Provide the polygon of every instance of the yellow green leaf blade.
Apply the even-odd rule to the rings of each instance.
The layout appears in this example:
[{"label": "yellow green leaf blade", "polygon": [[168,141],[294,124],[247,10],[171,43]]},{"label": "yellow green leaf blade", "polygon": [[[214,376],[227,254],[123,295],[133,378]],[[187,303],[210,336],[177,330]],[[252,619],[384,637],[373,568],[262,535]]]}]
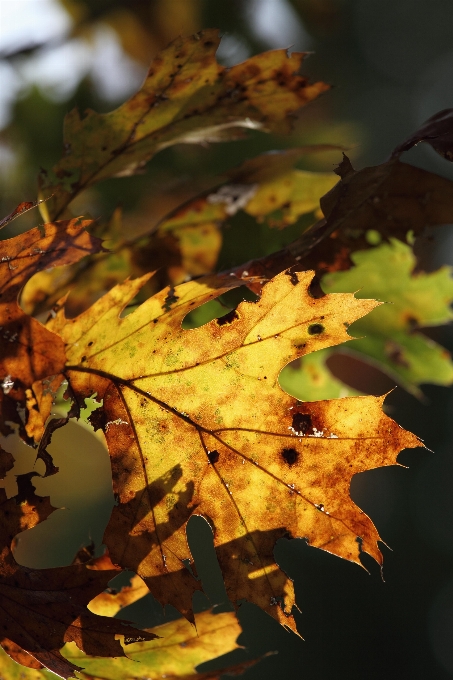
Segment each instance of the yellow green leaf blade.
[{"label": "yellow green leaf blade", "polygon": [[359,298],[371,296],[389,303],[381,306],[367,317],[354,324],[351,333],[359,338],[349,345],[348,349],[358,353],[365,359],[369,357],[411,392],[418,394],[418,386],[424,382],[445,385],[453,383],[453,364],[447,351],[418,331],[419,328],[439,325],[448,322],[453,316],[450,306],[453,300],[453,281],[450,268],[444,267],[433,273],[413,273],[415,257],[410,247],[394,238],[388,243],[367,251],[360,251],[351,255],[355,265],[350,271],[327,274],[322,281],[322,286],[327,292],[344,291],[358,291]]},{"label": "yellow green leaf blade", "polygon": [[270,226],[282,228],[297,221],[299,217],[306,214],[320,212],[320,198],[338,182],[338,176],[329,172],[312,172],[291,167],[303,154],[308,152],[310,148],[306,149],[266,153],[247,161],[237,168],[229,172],[229,181],[188,202],[176,210],[160,224],[159,231],[163,233],[184,227],[213,223],[222,223],[241,210],[261,221],[267,221]]},{"label": "yellow green leaf blade", "polygon": [[107,178],[133,174],[160,150],[177,143],[203,143],[233,138],[238,127],[288,130],[291,114],[329,88],[323,83],[309,84],[298,72],[304,55],[298,52],[288,56],[285,49],[261,54],[227,70],[216,62],[215,54],[219,41],[218,31],[210,29],[185,39],[178,38],[154,58],[141,90],[116,110],[106,114],[98,114],[89,110],[83,118],[74,110],[67,116],[65,124],[65,154],[52,171],[41,174],[40,183],[41,195],[49,200],[41,206],[47,217],[60,215],[75,195],[92,184]]}]

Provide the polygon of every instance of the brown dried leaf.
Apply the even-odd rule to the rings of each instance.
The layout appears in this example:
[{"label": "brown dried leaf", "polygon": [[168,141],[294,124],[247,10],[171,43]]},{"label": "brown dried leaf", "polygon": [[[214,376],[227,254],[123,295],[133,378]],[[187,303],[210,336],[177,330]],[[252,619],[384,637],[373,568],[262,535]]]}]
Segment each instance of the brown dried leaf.
[{"label": "brown dried leaf", "polygon": [[350,253],[371,248],[381,239],[388,241],[393,237],[405,242],[407,238],[421,235],[426,227],[453,223],[453,182],[449,180],[417,167],[405,164],[395,158],[380,165],[355,171],[346,155],[336,171],[342,179],[320,201],[325,218],[306,230],[302,236],[284,249],[267,257],[243,265],[234,270],[239,275],[245,270],[252,276],[272,276],[284,267],[295,266],[298,270],[313,268],[319,273],[349,269],[352,265]]},{"label": "brown dried leaf", "polygon": [[0,220],[0,229],[1,229],[8,225],[12,221],[21,215],[39,205],[43,201],[39,201],[27,202],[21,202],[11,213]]},{"label": "brown dried leaf", "polygon": [[10,547],[12,539],[19,533],[31,528],[48,517],[54,509],[47,498],[36,497],[30,478],[37,473],[18,477],[19,495],[7,500],[4,489],[0,489],[0,505],[2,518],[0,542],[2,549],[0,557],[0,628],[5,639],[5,650],[12,653],[12,658],[21,662],[21,656],[29,668],[37,668],[36,664],[28,658],[27,653],[45,667],[65,678],[71,677],[77,667],[62,657],[59,651],[65,642],[73,641],[87,653],[102,656],[120,656],[124,654],[121,645],[115,639],[116,634],[151,639],[155,636],[131,628],[119,620],[93,615],[86,606],[95,596],[106,588],[108,581],[118,574],[117,570],[90,570],[84,564],[52,569],[35,570],[18,565],[13,558]]},{"label": "brown dried leaf", "polygon": [[[4,416],[2,432],[7,435],[10,431],[5,423],[9,420],[23,427],[23,422],[17,410],[17,403],[23,408],[27,407],[29,412],[27,433],[29,437],[34,435],[39,439],[45,421],[50,411],[51,400],[46,396],[59,386],[54,378],[62,371],[65,362],[64,345],[60,338],[43,326],[40,322],[24,313],[18,302],[18,297],[26,281],[36,272],[77,261],[86,255],[102,250],[100,241],[84,230],[92,221],[78,219],[46,224],[41,229],[37,228],[2,242],[2,255],[0,263],[0,325],[2,330],[0,336],[0,374],[2,409]],[[33,392],[34,385],[38,393]]]}]

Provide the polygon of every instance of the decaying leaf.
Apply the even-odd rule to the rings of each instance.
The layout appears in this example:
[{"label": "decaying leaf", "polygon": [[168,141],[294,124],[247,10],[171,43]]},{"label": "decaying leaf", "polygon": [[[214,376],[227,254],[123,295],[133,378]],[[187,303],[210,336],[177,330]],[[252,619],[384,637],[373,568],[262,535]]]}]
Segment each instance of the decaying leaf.
[{"label": "decaying leaf", "polygon": [[[0,336],[0,373],[2,412],[2,433],[7,434],[11,432],[6,423],[10,421],[23,427],[23,419],[17,409],[17,404],[29,411],[27,435],[31,437],[36,434],[38,440],[50,410],[51,399],[46,399],[45,390],[49,393],[59,385],[53,383],[53,378],[61,373],[65,363],[64,345],[60,337],[51,332],[38,321],[24,313],[18,303],[18,296],[25,283],[34,273],[57,266],[72,263],[91,253],[98,252],[101,248],[100,240],[93,237],[84,229],[92,222],[78,218],[68,221],[50,223],[2,242],[2,255],[0,261],[0,325],[2,329]],[[38,394],[34,393],[34,384],[36,388]]]},{"label": "decaying leaf", "polygon": [[[152,228],[151,233],[129,240],[118,209],[103,230],[109,252],[101,252],[87,263],[80,263],[39,273],[27,283],[20,301],[28,313],[37,313],[50,309],[69,289],[73,292],[68,302],[70,314],[75,315],[87,308],[101,295],[128,276],[138,277],[159,266],[161,287],[169,283],[178,284],[191,277],[209,274],[215,270],[223,239],[221,228],[236,212],[242,210],[259,221],[265,221],[270,226],[282,228],[297,221],[300,216],[320,213],[319,200],[338,180],[334,173],[311,172],[295,169],[294,164],[305,155],[331,150],[336,147],[319,145],[263,154],[251,159],[227,173],[224,182],[179,206]],[[156,291],[147,289],[141,292],[142,299]]]},{"label": "decaying leaf", "polygon": [[319,211],[319,199],[337,183],[337,178],[334,173],[311,172],[297,169],[292,166],[308,149],[291,149],[287,151],[266,153],[243,163],[240,167],[228,173],[228,181],[208,191],[183,205],[161,223],[159,231],[163,232],[204,225],[220,225],[241,210],[261,221],[267,221],[269,226],[281,228],[294,223],[302,215]]},{"label": "decaying leaf", "polygon": [[129,586],[124,586],[118,593],[105,592],[101,593],[89,603],[88,607],[93,613],[104,616],[115,616],[122,608],[131,604],[139,600],[150,592],[143,580],[139,576],[134,575]]},{"label": "decaying leaf", "polygon": [[[123,645],[125,657],[108,659],[97,656],[89,656],[80,651],[73,643],[66,644],[61,653],[67,661],[84,669],[74,674],[81,680],[140,680],[144,678],[151,680],[158,680],[165,678],[176,680],[214,680],[224,673],[233,674],[241,672],[253,662],[248,662],[222,668],[216,671],[197,673],[196,667],[239,648],[236,640],[242,631],[234,612],[227,612],[216,614],[211,610],[195,615],[195,627],[185,619],[179,619],[146,631],[157,637],[154,640]],[[0,677],[15,680],[57,680],[55,675],[45,670],[26,669],[16,664],[4,654],[0,654]]]},{"label": "decaying leaf", "polygon": [[301,270],[313,268],[319,273],[349,269],[352,265],[351,254],[359,250],[369,249],[375,245],[375,235],[384,240],[396,238],[404,242],[408,236],[415,237],[421,235],[427,227],[453,223],[453,182],[449,180],[417,167],[403,163],[394,158],[380,165],[355,171],[346,155],[336,171],[341,179],[321,200],[321,207],[325,217],[309,228],[297,239],[283,250],[256,261],[242,265],[235,270],[239,276],[244,269],[252,276],[270,277],[285,267],[295,266]]},{"label": "decaying leaf", "polygon": [[350,271],[327,274],[322,281],[322,286],[326,292],[358,291],[358,297],[370,297],[390,303],[382,305],[365,318],[356,322],[350,333],[359,338],[350,343],[348,350],[370,359],[393,377],[410,392],[420,396],[419,384],[426,383],[446,385],[453,383],[453,364],[449,353],[443,348],[420,332],[421,328],[448,323],[453,317],[451,306],[453,299],[453,280],[449,266],[432,273],[413,273],[416,262],[412,249],[395,238],[388,243],[367,251],[360,251],[351,255],[355,265]]},{"label": "decaying leaf", "polygon": [[90,111],[82,118],[76,109],[67,116],[65,123],[65,155],[51,171],[41,174],[40,185],[41,197],[49,199],[40,206],[46,220],[59,218],[73,198],[85,188],[104,179],[134,174],[158,151],[178,143],[202,143],[222,141],[236,137],[238,128],[288,130],[292,114],[329,88],[323,83],[309,84],[307,80],[298,74],[304,53],[287,54],[287,50],[277,50],[261,54],[230,68],[224,68],[216,62],[215,55],[219,42],[219,31],[207,30],[185,39],[178,38],[155,57],[140,91],[116,110],[105,115]]},{"label": "decaying leaf", "polygon": [[61,311],[49,326],[64,337],[68,359],[65,375],[78,399],[95,393],[104,403],[95,421],[103,425],[112,461],[114,491],[118,499],[104,537],[113,561],[138,573],[161,603],[170,603],[188,615],[193,591],[199,587],[182,562],[190,557],[184,528],[192,512],[205,516],[210,522],[229,597],[234,603],[244,598],[256,603],[286,625],[294,627],[290,612],[294,601],[292,585],[274,562],[273,549],[276,539],[285,535],[306,537],[310,543],[358,563],[360,549],[381,560],[377,532],[370,520],[349,499],[349,482],[354,473],[383,465],[395,464],[397,453],[404,447],[419,446],[419,442],[383,414],[379,398],[354,398],[302,405],[280,389],[277,376],[286,363],[313,351],[349,340],[346,327],[375,307],[375,301],[355,299],[351,294],[328,295],[316,300],[308,294],[313,272],[294,274],[287,270],[264,286],[261,300],[241,303],[236,310],[197,329],[183,330],[180,323],[192,307],[223,292],[192,282],[154,296],[132,313],[121,319],[120,312],[141,285],[140,279],[116,287],[78,318],[66,320]]},{"label": "decaying leaf", "polygon": [[134,638],[141,636],[150,639],[154,636],[129,627],[124,622],[94,615],[85,607],[91,599],[105,589],[108,583],[118,572],[114,570],[97,571],[88,569],[84,564],[54,569],[34,570],[18,565],[13,558],[10,547],[11,542],[16,535],[43,520],[54,510],[47,499],[36,496],[29,478],[37,473],[23,476],[18,496],[7,500],[4,489],[0,489],[0,502],[2,518],[1,532],[0,581],[0,628],[5,649],[12,653],[13,658],[28,661],[27,665],[36,668],[36,663],[27,659],[27,653],[44,666],[64,678],[71,677],[77,666],[63,658],[59,651],[65,642],[73,641],[88,653],[104,656],[116,656],[124,654],[121,645],[115,639],[115,634],[121,634]]}]

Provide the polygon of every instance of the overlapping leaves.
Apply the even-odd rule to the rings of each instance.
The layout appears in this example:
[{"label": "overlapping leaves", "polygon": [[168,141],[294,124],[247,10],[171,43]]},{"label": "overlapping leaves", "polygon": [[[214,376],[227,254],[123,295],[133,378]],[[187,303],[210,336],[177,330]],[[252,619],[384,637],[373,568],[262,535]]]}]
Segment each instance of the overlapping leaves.
[{"label": "overlapping leaves", "polygon": [[[147,676],[194,677],[196,663],[234,648],[238,627],[233,615],[202,614],[208,637],[216,630],[215,646],[208,655],[188,622],[180,621],[156,632],[165,638],[121,646],[114,634],[131,636],[130,627],[92,612],[108,604],[110,616],[129,595],[100,594],[118,569],[133,569],[162,603],[171,603],[192,621],[192,594],[201,586],[186,565],[191,558],[185,528],[192,514],[202,515],[210,523],[228,594],[234,604],[245,598],[256,603],[293,631],[294,586],[274,561],[273,550],[278,537],[304,537],[310,544],[359,564],[361,550],[382,563],[376,527],[348,496],[351,477],[358,472],[395,463],[400,450],[420,443],[383,413],[381,397],[326,398],[343,396],[341,383],[332,384],[320,354],[350,339],[346,329],[380,304],[351,294],[368,282],[367,294],[389,303],[358,322],[366,338],[355,341],[359,352],[383,363],[411,390],[424,380],[450,381],[451,364],[414,329],[450,319],[451,283],[446,272],[413,276],[414,259],[407,246],[392,239],[421,234],[426,226],[453,222],[452,182],[399,162],[400,153],[419,141],[429,141],[449,158],[449,113],[430,123],[396,149],[391,161],[355,172],[346,157],[337,170],[340,180],[334,187],[331,174],[314,176],[285,165],[298,151],[249,161],[223,184],[179,208],[161,224],[156,238],[179,237],[180,277],[215,268],[219,240],[209,239],[220,224],[239,209],[278,228],[294,223],[300,215],[318,212],[318,199],[324,216],[282,251],[236,269],[236,275],[211,276],[144,294],[152,274],[130,280],[136,264],[118,229],[118,252],[100,255],[89,276],[62,273],[63,285],[86,284],[84,312],[68,319],[60,301],[46,326],[26,314],[16,300],[25,283],[36,272],[73,263],[101,251],[100,241],[86,233],[82,220],[54,222],[3,243],[0,274],[2,283],[0,355],[2,390],[2,433],[17,425],[28,440],[40,440],[57,386],[66,377],[69,395],[77,407],[94,394],[100,405],[90,417],[94,428],[103,430],[109,449],[116,502],[104,538],[116,568],[97,570],[78,563],[63,569],[35,571],[16,565],[9,547],[14,535],[44,519],[52,510],[48,500],[35,496],[30,481],[35,471],[20,479],[18,497],[1,500],[4,532],[0,566],[0,602],[5,650],[27,668],[31,679],[49,677],[40,664],[67,678],[79,663],[87,669],[81,678],[118,678],[133,672],[130,659],[90,659],[88,655],[137,656]],[[142,90],[111,114],[70,114],[66,124],[66,154],[54,168],[41,176],[42,210],[53,218],[63,215],[72,199],[86,187],[106,178],[134,173],[159,150],[178,142],[193,143],[233,138],[240,127],[287,130],[294,112],[327,88],[322,82],[311,86],[297,73],[303,56],[279,51],[262,54],[228,70],[215,63],[216,31],[177,40],[154,60]],[[247,281],[261,296],[198,328],[184,329],[181,322],[193,310]],[[301,403],[280,389],[281,370],[298,357],[320,401]],[[25,303],[36,309],[42,292],[44,305],[56,299],[59,281],[53,277],[47,288],[37,285]],[[322,296],[310,268],[319,273],[348,269],[354,261],[356,268],[324,280],[330,294]],[[169,663],[169,649],[187,643],[194,655],[178,653],[177,668]],[[394,277],[383,277],[383,260],[395,258]],[[0,468],[5,474],[14,461],[2,450]],[[92,290],[93,273],[102,272],[102,285]],[[388,243],[363,253],[375,244],[377,235]],[[422,355],[438,358],[436,366],[420,359]],[[42,441],[49,441],[54,424],[48,426]],[[436,291],[438,307],[425,299]],[[221,620],[226,622],[228,634],[219,633]],[[91,612],[85,605],[97,596]],[[332,292],[349,286],[350,293]]]},{"label": "overlapping leaves", "polygon": [[41,197],[48,199],[41,207],[45,219],[59,218],[73,198],[85,188],[104,179],[134,174],[158,151],[177,143],[207,143],[235,138],[239,128],[289,130],[291,115],[329,87],[323,83],[309,84],[307,80],[298,74],[304,55],[300,53],[287,54],[286,50],[271,51],[251,58],[227,70],[216,62],[215,55],[220,40],[218,30],[207,30],[185,39],[178,38],[153,60],[144,84],[139,92],[115,111],[103,115],[88,110],[83,118],[76,109],[65,120],[65,155],[52,170],[41,175],[40,184]]}]

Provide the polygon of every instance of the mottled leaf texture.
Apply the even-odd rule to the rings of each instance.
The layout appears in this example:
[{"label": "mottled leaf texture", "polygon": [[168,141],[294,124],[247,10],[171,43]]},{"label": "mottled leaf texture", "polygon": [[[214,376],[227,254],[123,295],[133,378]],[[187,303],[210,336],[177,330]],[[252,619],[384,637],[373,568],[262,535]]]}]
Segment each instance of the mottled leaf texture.
[{"label": "mottled leaf texture", "polygon": [[294,598],[292,584],[273,561],[274,542],[281,536],[305,537],[314,545],[358,563],[361,549],[381,561],[377,532],[371,521],[349,499],[349,481],[356,472],[394,463],[401,448],[418,446],[420,442],[383,414],[379,398],[354,398],[303,405],[279,388],[278,373],[287,363],[310,352],[349,340],[346,327],[378,305],[375,301],[355,299],[352,294],[333,294],[317,299],[308,294],[313,272],[295,274],[287,270],[265,285],[258,302],[244,302],[226,316],[193,330],[182,330],[181,321],[194,306],[221,293],[194,281],[160,293],[123,318],[119,314],[143,283],[139,279],[114,288],[78,318],[66,320],[61,311],[50,324],[65,339],[68,362],[65,374],[78,398],[96,393],[103,401],[103,416],[96,416],[96,424],[103,423],[112,461],[114,491],[118,499],[104,537],[114,562],[139,574],[159,601],[172,604],[189,616],[192,594],[199,586],[182,562],[190,558],[184,527],[194,511],[209,520],[230,600],[236,602],[244,598],[258,604],[285,625],[295,628],[291,613]]},{"label": "mottled leaf texture", "polygon": [[309,228],[296,240],[283,250],[237,268],[236,272],[240,274],[244,269],[253,276],[272,276],[286,267],[297,265],[298,269],[314,269],[319,273],[349,269],[352,265],[351,253],[373,247],[376,233],[385,241],[393,237],[405,242],[408,236],[420,236],[426,227],[453,223],[453,182],[425,170],[401,162],[396,158],[377,166],[354,170],[348,158],[345,156],[336,171],[341,179],[321,200],[321,208],[325,217]]},{"label": "mottled leaf texture", "polygon": [[74,109],[65,120],[65,155],[51,171],[42,173],[40,182],[41,196],[49,199],[40,206],[46,219],[55,219],[61,215],[69,203],[81,190],[103,179],[134,174],[158,151],[177,143],[203,143],[221,141],[237,137],[238,128],[245,128],[284,131],[290,129],[291,115],[329,87],[323,83],[309,84],[307,80],[298,74],[304,53],[287,54],[287,50],[275,50],[258,55],[230,68],[225,68],[216,63],[215,54],[220,40],[218,31],[210,28],[186,39],[178,38],[154,58],[141,90],[116,110],[104,115],[88,110],[83,117]]},{"label": "mottled leaf texture", "polygon": [[404,142],[397,146],[393,153],[393,157],[398,157],[404,152],[409,150],[421,142],[429,143],[435,151],[449,161],[453,161],[453,109],[444,109],[431,117],[414,133],[407,138]]},{"label": "mottled leaf texture", "polygon": [[0,489],[1,524],[0,587],[0,628],[1,644],[14,659],[34,669],[40,664],[65,678],[71,677],[78,667],[62,657],[59,651],[65,642],[73,641],[85,652],[102,656],[120,656],[124,653],[114,634],[120,634],[137,639],[141,635],[149,640],[152,636],[132,628],[120,621],[92,614],[86,606],[90,600],[105,589],[108,583],[118,572],[114,570],[93,570],[81,565],[52,569],[36,570],[20,566],[15,562],[9,546],[16,534],[31,528],[44,519],[53,511],[48,498],[37,497],[27,475],[19,486],[19,495],[10,499],[6,498],[4,489]]},{"label": "mottled leaf texture", "polygon": [[412,248],[392,238],[390,242],[368,251],[360,251],[351,255],[355,265],[350,271],[327,274],[322,281],[323,290],[330,293],[359,290],[358,297],[372,297],[391,304],[382,305],[365,318],[356,322],[351,330],[351,334],[360,338],[349,344],[348,349],[371,361],[393,377],[410,392],[420,396],[419,384],[426,383],[446,385],[453,383],[453,364],[449,353],[442,347],[421,333],[418,329],[447,323],[452,320],[453,282],[450,267],[444,267],[433,273],[413,273],[416,261]]},{"label": "mottled leaf texture", "polygon": [[[100,241],[89,234],[85,229],[92,221],[78,219],[45,224],[1,243],[0,274],[0,373],[2,412],[1,431],[5,434],[11,432],[5,424],[8,420],[22,425],[22,420],[16,409],[16,402],[29,411],[27,434],[38,438],[50,409],[50,403],[43,391],[43,387],[50,393],[58,384],[52,384],[52,377],[61,373],[65,363],[64,345],[60,337],[51,332],[38,321],[24,313],[18,303],[18,296],[25,283],[35,272],[75,262],[85,256],[101,249]],[[45,378],[46,384],[38,383]],[[32,392],[35,383],[37,392]]]},{"label": "mottled leaf texture", "polygon": [[292,149],[287,151],[266,153],[247,161],[238,168],[228,173],[228,181],[208,191],[183,205],[176,210],[159,225],[159,232],[174,232],[186,228],[194,228],[203,225],[220,225],[241,210],[261,222],[265,221],[272,227],[282,228],[295,222],[302,215],[319,211],[319,199],[336,184],[337,178],[334,173],[311,172],[297,169],[292,166],[307,150]]},{"label": "mottled leaf texture", "polygon": [[[334,173],[302,171],[294,168],[296,162],[308,154],[317,154],[339,148],[326,145],[318,145],[262,154],[245,162],[222,177],[223,183],[182,204],[153,226],[151,233],[142,235],[132,240],[127,237],[127,226],[122,224],[121,211],[117,210],[103,230],[109,251],[101,253],[87,262],[77,263],[73,266],[39,273],[27,284],[20,300],[26,312],[35,314],[50,309],[70,288],[72,292],[68,302],[71,316],[77,315],[108,289],[129,276],[138,277],[156,267],[160,268],[161,287],[169,283],[179,284],[191,277],[209,274],[215,270],[223,239],[221,227],[237,212],[243,210],[260,222],[265,222],[273,227],[282,228],[297,221],[300,216],[315,213],[313,221],[319,217],[319,200],[339,179]],[[154,291],[149,290],[143,300]]]},{"label": "mottled leaf texture", "polygon": [[[219,659],[220,670],[207,672],[197,672],[196,667],[239,648],[236,640],[242,631],[234,613],[228,612],[216,614],[212,611],[206,611],[195,615],[195,627],[185,619],[179,619],[146,631],[158,637],[152,641],[132,643],[124,646],[125,657],[109,659],[83,654],[74,644],[68,643],[61,651],[65,659],[72,663],[83,667],[83,671],[74,673],[76,677],[82,680],[158,680],[165,678],[173,680],[215,680],[224,673],[233,674],[240,673],[253,662],[247,662],[233,666],[222,667]],[[7,680],[57,680],[55,675],[45,670],[25,669],[15,663],[5,655],[0,653],[0,678]]]}]

